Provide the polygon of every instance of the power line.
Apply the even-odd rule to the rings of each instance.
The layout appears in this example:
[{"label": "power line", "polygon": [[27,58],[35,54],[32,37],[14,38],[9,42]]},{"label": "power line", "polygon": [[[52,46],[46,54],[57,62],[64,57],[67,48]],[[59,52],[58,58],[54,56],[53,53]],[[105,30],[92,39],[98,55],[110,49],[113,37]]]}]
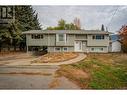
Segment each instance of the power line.
[{"label": "power line", "polygon": [[113,20],[113,18],[117,12],[119,8],[119,6],[115,9],[114,13],[113,13],[111,18],[108,24],[107,25],[108,28],[109,26],[110,25],[112,20]]}]

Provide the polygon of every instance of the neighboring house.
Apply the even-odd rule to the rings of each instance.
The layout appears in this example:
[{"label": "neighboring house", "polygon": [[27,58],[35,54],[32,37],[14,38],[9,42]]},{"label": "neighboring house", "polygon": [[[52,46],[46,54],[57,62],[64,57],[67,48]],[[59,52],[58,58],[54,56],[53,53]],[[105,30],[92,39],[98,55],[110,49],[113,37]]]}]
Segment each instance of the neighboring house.
[{"label": "neighboring house", "polygon": [[111,33],[107,32],[98,30],[30,30],[32,31],[27,31],[22,33],[26,35],[27,51],[41,50],[45,48],[47,48],[48,52],[102,52],[104,53],[109,52],[109,34]]},{"label": "neighboring house", "polygon": [[111,39],[110,44],[111,48],[111,52],[120,52],[121,50],[121,45],[120,38],[118,34],[114,34],[110,35],[110,41]]}]

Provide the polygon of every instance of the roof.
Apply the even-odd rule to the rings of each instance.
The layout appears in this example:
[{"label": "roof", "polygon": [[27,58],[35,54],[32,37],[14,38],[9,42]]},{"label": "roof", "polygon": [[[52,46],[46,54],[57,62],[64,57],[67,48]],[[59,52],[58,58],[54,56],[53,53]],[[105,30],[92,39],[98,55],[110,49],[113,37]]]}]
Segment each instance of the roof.
[{"label": "roof", "polygon": [[110,35],[111,42],[112,40],[113,42],[116,41],[120,40],[120,36],[117,34],[112,34],[114,35]]},{"label": "roof", "polygon": [[73,34],[112,34],[109,32],[97,30],[31,30],[29,31],[24,32],[21,34],[53,34],[60,33]]}]

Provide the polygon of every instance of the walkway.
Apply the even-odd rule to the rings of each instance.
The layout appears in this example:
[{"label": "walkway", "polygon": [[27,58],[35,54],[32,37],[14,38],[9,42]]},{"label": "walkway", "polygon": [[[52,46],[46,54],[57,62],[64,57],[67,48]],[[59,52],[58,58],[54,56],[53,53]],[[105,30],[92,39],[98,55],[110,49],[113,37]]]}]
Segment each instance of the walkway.
[{"label": "walkway", "polygon": [[57,65],[70,64],[75,63],[84,59],[85,57],[86,59],[86,55],[83,53],[79,53],[78,57],[77,57],[73,59],[61,62],[53,63],[33,63],[30,65]]},{"label": "walkway", "polygon": [[75,63],[84,59],[85,57],[86,59],[86,55],[83,53],[79,53],[78,57],[77,57],[73,59],[61,62],[53,63],[31,63],[31,61],[36,59],[38,58],[31,59],[25,60],[27,59],[21,60],[18,61],[18,60],[14,62],[8,63],[10,64],[6,64],[3,66],[35,66],[40,65],[38,66],[43,65],[52,65],[56,66],[66,64],[70,64]]}]

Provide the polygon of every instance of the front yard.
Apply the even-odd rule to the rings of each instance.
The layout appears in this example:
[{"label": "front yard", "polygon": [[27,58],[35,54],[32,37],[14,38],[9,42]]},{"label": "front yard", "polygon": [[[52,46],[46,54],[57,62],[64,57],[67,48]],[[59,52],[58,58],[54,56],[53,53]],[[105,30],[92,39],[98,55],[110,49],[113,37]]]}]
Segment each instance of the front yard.
[{"label": "front yard", "polygon": [[48,53],[31,62],[32,63],[54,63],[66,61],[72,59],[76,58],[78,55],[78,53],[70,52],[61,52],[63,53],[59,52],[54,52],[56,53]]},{"label": "front yard", "polygon": [[125,54],[88,54],[86,59],[83,60],[75,64],[67,65],[62,65],[60,69],[57,72],[58,76],[64,76],[66,77],[73,82],[79,86],[83,89],[127,89],[127,55]]}]

